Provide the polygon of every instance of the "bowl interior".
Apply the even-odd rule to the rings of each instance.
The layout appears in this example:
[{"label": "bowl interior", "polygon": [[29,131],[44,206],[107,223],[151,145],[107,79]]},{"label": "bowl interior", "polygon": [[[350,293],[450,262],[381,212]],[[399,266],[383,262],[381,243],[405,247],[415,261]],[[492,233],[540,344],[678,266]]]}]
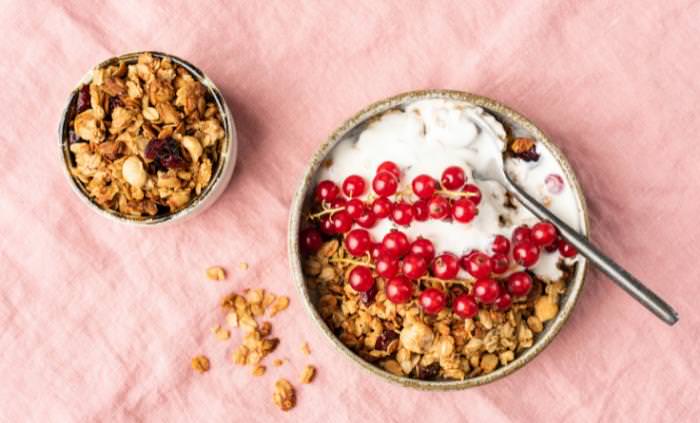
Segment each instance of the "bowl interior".
[{"label": "bowl interior", "polygon": [[124,223],[149,226],[176,221],[191,215],[193,211],[202,209],[205,201],[212,196],[214,192],[220,193],[227,183],[236,159],[237,143],[235,125],[233,118],[221,92],[207,76],[195,66],[184,60],[168,54],[150,51],[129,53],[103,61],[96,68],[113,65],[123,62],[129,64],[137,62],[138,56],[144,53],[149,53],[158,58],[169,58],[174,63],[184,68],[205,87],[216,105],[222,118],[222,126],[225,132],[225,136],[221,144],[221,149],[216,167],[212,171],[211,181],[204,190],[185,207],[174,213],[152,217],[138,217],[125,215],[113,210],[105,209],[93,201],[90,197],[84,186],[71,175],[69,170],[72,162],[72,154],[69,149],[68,134],[72,118],[69,114],[77,99],[77,95],[81,86],[91,81],[93,76],[93,69],[87,72],[70,94],[59,125],[59,146],[64,164],[64,169],[72,188],[84,202],[95,211],[111,219]]},{"label": "bowl interior", "polygon": [[318,298],[315,288],[306,284],[301,268],[301,256],[299,252],[298,237],[302,212],[310,199],[318,169],[338,142],[361,131],[375,117],[386,111],[418,100],[442,98],[467,102],[481,107],[495,116],[516,136],[527,136],[535,139],[539,145],[549,150],[560,165],[564,176],[571,187],[577,203],[579,224],[583,234],[588,235],[588,215],[584,197],[576,177],[567,160],[556,146],[533,124],[526,118],[505,106],[491,99],[458,91],[430,90],[405,93],[373,104],[346,121],[329,138],[320,148],[314,156],[303,178],[302,183],[295,196],[291,208],[288,241],[290,263],[297,287],[311,316],[325,334],[337,348],[364,368],[379,376],[399,384],[424,389],[462,389],[487,383],[508,375],[534,358],[553,338],[559,331],[572,311],[583,285],[587,264],[584,258],[579,259],[565,293],[560,300],[560,311],[554,319],[546,323],[544,331],[536,336],[533,346],[525,350],[513,361],[490,373],[459,381],[425,381],[394,375],[365,361],[344,345],[333,333],[323,320],[316,308]]}]

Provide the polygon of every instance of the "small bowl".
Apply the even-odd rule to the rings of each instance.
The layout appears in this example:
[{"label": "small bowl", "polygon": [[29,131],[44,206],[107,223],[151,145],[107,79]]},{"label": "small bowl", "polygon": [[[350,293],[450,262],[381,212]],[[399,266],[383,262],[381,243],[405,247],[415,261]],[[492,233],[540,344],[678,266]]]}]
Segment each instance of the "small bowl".
[{"label": "small bowl", "polygon": [[[106,60],[99,64],[84,75],[70,95],[60,121],[58,134],[59,148],[65,174],[73,191],[84,204],[97,213],[113,221],[136,226],[152,226],[169,224],[186,220],[204,211],[215,202],[225,190],[232,176],[236,161],[238,144],[234,120],[222,94],[212,81],[198,68],[186,61],[175,56],[163,53],[150,51],[129,53]],[[82,184],[71,175],[70,170],[71,162],[68,139],[68,132],[70,123],[68,116],[70,107],[76,99],[78,91],[82,85],[91,82],[93,75],[93,69],[117,64],[121,61],[128,63],[135,63],[139,55],[145,53],[149,53],[158,58],[169,58],[173,63],[183,67],[207,89],[208,93],[212,96],[222,118],[222,126],[226,134],[221,144],[221,150],[216,168],[212,169],[212,177],[206,188],[185,207],[173,213],[151,217],[142,217],[128,216],[113,210],[105,209],[91,199]]]},{"label": "small bowl", "polygon": [[529,136],[551,152],[560,165],[566,179],[573,191],[577,204],[582,232],[588,237],[589,225],[588,212],[582,190],[570,165],[558,148],[528,119],[497,101],[465,92],[445,90],[427,90],[404,93],[372,104],[343,123],[320,147],[313,157],[303,177],[302,182],[293,199],[290,212],[288,239],[288,250],[290,267],[298,290],[309,314],[327,338],[339,351],[372,374],[404,386],[428,390],[452,390],[470,388],[491,382],[508,375],[527,364],[549,344],[561,329],[573,310],[584,283],[587,267],[586,258],[581,258],[568,285],[567,290],[560,300],[560,311],[554,319],[546,323],[544,330],[536,336],[534,343],[514,360],[490,373],[459,381],[448,380],[428,381],[394,375],[362,359],[340,341],[322,319],[316,307],[318,297],[312,286],[307,285],[303,274],[298,237],[304,206],[312,197],[316,173],[327,156],[346,135],[361,128],[370,120],[386,111],[401,105],[424,99],[450,99],[466,102],[481,107],[495,116],[518,136]]}]

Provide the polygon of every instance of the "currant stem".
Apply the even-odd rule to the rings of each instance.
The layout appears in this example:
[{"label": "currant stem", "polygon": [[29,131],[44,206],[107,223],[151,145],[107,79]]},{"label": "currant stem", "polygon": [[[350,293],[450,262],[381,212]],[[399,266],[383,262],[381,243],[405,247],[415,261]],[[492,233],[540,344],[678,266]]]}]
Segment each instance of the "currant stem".
[{"label": "currant stem", "polygon": [[454,284],[461,285],[469,288],[469,284],[465,281],[459,279],[445,280],[438,278],[427,276],[423,276],[417,279],[420,281],[432,282],[436,282],[439,283],[443,285],[443,289],[447,284]]},{"label": "currant stem", "polygon": [[332,258],[328,261],[334,263],[341,263],[358,265],[368,267],[374,269],[375,267],[374,265],[370,263],[357,260],[348,259],[342,258]]},{"label": "currant stem", "polygon": [[345,210],[345,207],[337,207],[339,208],[335,208],[325,209],[320,212],[313,214],[309,215],[309,219],[318,219],[323,216],[328,214],[332,214],[339,211]]},{"label": "currant stem", "polygon": [[440,189],[440,190],[435,191],[436,193],[441,194],[455,196],[471,197],[478,196],[479,194],[472,192],[451,191],[449,190]]}]

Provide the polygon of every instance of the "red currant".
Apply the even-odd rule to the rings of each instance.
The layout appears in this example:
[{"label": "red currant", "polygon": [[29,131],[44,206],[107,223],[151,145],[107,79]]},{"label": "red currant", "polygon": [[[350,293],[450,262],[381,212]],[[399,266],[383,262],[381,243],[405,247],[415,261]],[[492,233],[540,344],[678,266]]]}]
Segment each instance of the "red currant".
[{"label": "red currant", "polygon": [[513,230],[511,239],[512,239],[513,244],[524,241],[530,241],[531,237],[531,232],[530,228],[525,225],[521,225]]},{"label": "red currant", "polygon": [[444,188],[448,190],[456,190],[461,189],[465,182],[465,175],[463,169],[457,166],[450,166],[444,170],[441,179],[441,183]]},{"label": "red currant", "polygon": [[510,241],[505,236],[501,235],[496,235],[492,243],[491,248],[494,253],[508,254],[510,250]]},{"label": "red currant", "polygon": [[349,175],[344,181],[342,187],[343,191],[347,197],[357,197],[363,194],[365,190],[366,186],[364,179],[358,175]]},{"label": "red currant", "polygon": [[429,217],[429,213],[428,202],[425,200],[420,199],[413,203],[413,218],[417,221],[427,221]]},{"label": "red currant", "polygon": [[430,314],[436,314],[440,312],[445,306],[446,302],[446,294],[442,291],[438,289],[434,288],[427,288],[420,294],[419,298],[419,302],[425,313]]},{"label": "red currant", "polygon": [[566,258],[570,258],[575,256],[577,255],[577,251],[575,247],[571,244],[565,240],[561,239],[558,244],[559,244],[558,248],[561,255],[562,256]]},{"label": "red currant", "polygon": [[386,172],[382,172],[377,174],[374,178],[372,182],[372,186],[375,193],[381,197],[387,197],[392,195],[396,192],[398,185],[397,178],[393,174]]},{"label": "red currant", "polygon": [[509,266],[509,262],[508,258],[505,254],[499,253],[495,253],[490,257],[492,272],[496,274],[500,274],[504,273],[508,270]]},{"label": "red currant", "polygon": [[432,261],[435,256],[435,251],[433,243],[430,240],[420,237],[413,241],[410,247],[410,253],[421,256],[425,258],[428,262]]},{"label": "red currant", "polygon": [[327,235],[335,235],[335,230],[333,220],[331,220],[329,216],[326,215],[321,218],[320,222],[320,226],[321,232]]},{"label": "red currant", "polygon": [[476,281],[473,287],[473,293],[475,298],[481,302],[487,304],[492,304],[501,294],[501,288],[498,282],[492,279],[481,279]]},{"label": "red currant", "polygon": [[402,257],[410,250],[410,245],[407,236],[403,232],[396,230],[392,230],[384,236],[382,242],[382,246],[383,252],[390,256],[395,257]]},{"label": "red currant", "polygon": [[388,280],[385,287],[386,296],[393,304],[402,304],[408,302],[412,298],[413,292],[413,285],[405,276],[398,276]]},{"label": "red currant", "polygon": [[390,161],[385,161],[379,165],[376,171],[377,174],[384,172],[387,172],[395,176],[396,179],[400,179],[400,171],[398,167],[394,162]]},{"label": "red currant", "polygon": [[547,253],[552,253],[558,251],[559,245],[559,244],[561,241],[561,239],[557,239],[556,241],[549,245],[544,246],[543,250],[544,249]]},{"label": "red currant", "polygon": [[381,197],[374,200],[371,208],[373,212],[377,218],[384,218],[389,217],[393,209],[393,203],[385,197]]},{"label": "red currant", "polygon": [[321,235],[317,229],[312,227],[301,230],[299,242],[301,248],[303,252],[308,253],[314,253],[320,248],[322,244],[322,240]]},{"label": "red currant", "polygon": [[540,222],[532,226],[531,233],[531,238],[534,243],[539,246],[547,246],[553,244],[557,239],[557,230],[555,226],[549,222]]},{"label": "red currant", "polygon": [[363,213],[365,206],[363,202],[359,199],[353,198],[348,201],[345,205],[345,209],[348,214],[354,219],[358,219]]},{"label": "red currant", "polygon": [[377,220],[375,214],[370,210],[364,210],[362,215],[356,219],[357,224],[364,228],[371,228],[375,226]]},{"label": "red currant", "polygon": [[462,192],[472,194],[466,197],[476,205],[479,205],[481,201],[482,197],[480,189],[476,185],[472,184],[466,184],[462,190]]},{"label": "red currant", "polygon": [[337,185],[333,182],[329,180],[326,180],[319,182],[316,188],[315,194],[318,201],[330,203],[337,197],[340,191]]},{"label": "red currant", "polygon": [[523,296],[527,295],[530,291],[533,285],[532,279],[528,273],[520,271],[522,272],[516,272],[510,275],[507,280],[506,285],[509,292],[515,296]]},{"label": "red currant", "polygon": [[521,265],[525,267],[531,267],[538,261],[540,252],[538,248],[535,244],[530,241],[522,241],[515,244],[512,253],[514,261]]},{"label": "red currant", "polygon": [[334,232],[340,234],[347,232],[352,228],[353,220],[350,216],[346,211],[339,211],[332,215],[331,219],[333,224]]},{"label": "red currant", "polygon": [[375,263],[376,271],[379,275],[385,278],[391,278],[398,274],[399,268],[399,261],[397,258],[391,257],[387,255],[383,255],[377,259]]},{"label": "red currant", "polygon": [[545,179],[545,184],[548,190],[552,194],[557,194],[561,193],[564,187],[564,182],[561,176],[554,174],[549,174]]},{"label": "red currant", "polygon": [[428,267],[428,261],[422,256],[414,254],[409,254],[404,257],[402,264],[402,268],[403,274],[407,277],[411,279],[417,279],[423,276],[427,273]]},{"label": "red currant", "polygon": [[468,223],[474,219],[478,212],[476,205],[473,202],[466,198],[460,198],[455,200],[452,206],[452,217],[457,221],[463,223]]},{"label": "red currant", "polygon": [[445,253],[437,257],[436,257],[432,263],[431,269],[434,276],[440,279],[446,280],[455,278],[459,270],[459,259],[454,255],[450,253]]},{"label": "red currant", "polygon": [[370,237],[369,232],[364,229],[354,229],[347,234],[345,238],[344,243],[345,247],[351,255],[358,257],[363,256],[372,247],[372,243]]},{"label": "red currant", "polygon": [[439,195],[435,195],[430,199],[428,203],[429,213],[430,217],[434,219],[443,219],[447,218],[450,214],[450,208],[449,201],[445,198]]},{"label": "red currant", "polygon": [[495,304],[496,309],[500,311],[504,311],[511,307],[512,302],[512,298],[510,294],[504,292],[497,298],[494,304]]},{"label": "red currant", "polygon": [[453,312],[458,316],[465,319],[472,318],[476,316],[478,312],[478,306],[473,296],[466,294],[462,294],[454,298],[452,305]]},{"label": "red currant", "polygon": [[334,209],[337,208],[342,208],[346,206],[347,202],[345,198],[341,197],[337,197],[330,203],[330,207]]},{"label": "red currant", "polygon": [[363,266],[355,266],[351,271],[348,277],[348,281],[350,285],[355,291],[360,292],[365,292],[369,290],[373,287],[375,282],[371,271],[369,267]]},{"label": "red currant", "polygon": [[477,279],[487,278],[490,276],[492,269],[490,258],[485,254],[480,252],[475,252],[477,253],[470,254],[465,261],[462,262],[463,266],[465,263],[464,269],[471,275]]},{"label": "red currant", "polygon": [[406,226],[410,225],[413,218],[413,209],[411,205],[402,201],[395,204],[392,213],[392,220],[399,225]]},{"label": "red currant", "polygon": [[382,246],[383,245],[379,242],[375,243],[372,243],[370,249],[369,249],[371,257],[373,260],[377,260],[384,255]]},{"label": "red currant", "polygon": [[431,198],[435,191],[435,182],[433,178],[426,174],[422,174],[414,178],[412,182],[412,189],[415,195],[422,199],[427,199]]}]

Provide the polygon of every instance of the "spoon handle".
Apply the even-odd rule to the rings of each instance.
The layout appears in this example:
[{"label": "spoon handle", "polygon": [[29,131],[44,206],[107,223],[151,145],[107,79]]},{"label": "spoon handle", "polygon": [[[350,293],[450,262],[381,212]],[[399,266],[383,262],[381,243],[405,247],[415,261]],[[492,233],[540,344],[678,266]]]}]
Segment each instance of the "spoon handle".
[{"label": "spoon handle", "polygon": [[678,320],[678,313],[667,303],[632,275],[590,243],[587,239],[557,217],[522,189],[509,180],[513,192],[518,200],[537,217],[542,220],[547,220],[553,223],[558,229],[561,235],[569,242],[584,256],[588,259],[607,275],[619,286],[659,318],[669,325],[675,324]]}]

